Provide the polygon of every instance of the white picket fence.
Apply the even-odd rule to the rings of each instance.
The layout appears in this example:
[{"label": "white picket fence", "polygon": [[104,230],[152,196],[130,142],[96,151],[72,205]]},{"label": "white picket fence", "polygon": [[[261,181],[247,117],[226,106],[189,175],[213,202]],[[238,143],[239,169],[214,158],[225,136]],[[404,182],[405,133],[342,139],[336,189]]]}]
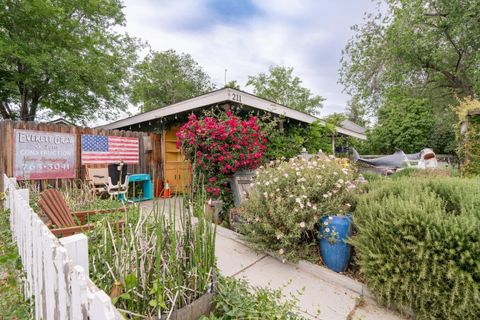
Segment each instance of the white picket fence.
[{"label": "white picket fence", "polygon": [[10,209],[10,225],[13,238],[17,245],[25,274],[24,289],[25,299],[31,299],[35,307],[35,319],[51,320],[78,319],[88,319],[103,320],[124,319],[112,304],[108,295],[93,284],[88,277],[88,241],[86,235],[80,234],[60,239],[56,238],[44,223],[29,205],[29,189],[17,189],[15,179],[4,176],[5,207]]}]

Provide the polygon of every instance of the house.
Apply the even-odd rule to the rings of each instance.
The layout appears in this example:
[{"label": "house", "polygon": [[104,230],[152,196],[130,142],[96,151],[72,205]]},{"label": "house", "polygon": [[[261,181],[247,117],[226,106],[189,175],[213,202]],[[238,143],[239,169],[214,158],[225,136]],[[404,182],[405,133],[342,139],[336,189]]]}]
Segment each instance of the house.
[{"label": "house", "polygon": [[[366,134],[367,129],[347,119],[345,120],[343,120],[340,125],[343,129],[349,130],[351,132],[355,132],[361,135],[365,136]],[[364,139],[360,138],[361,140],[365,140],[366,138]]]},{"label": "house", "polygon": [[[209,108],[221,108],[226,109],[231,108],[240,112],[269,113],[284,117],[289,121],[308,124],[322,120],[312,115],[296,110],[287,107],[243,91],[230,88],[223,88],[202,95],[167,106],[110,123],[99,127],[101,129],[118,129],[136,131],[156,132],[162,135],[162,155],[163,179],[169,181],[173,192],[185,188],[189,181],[189,163],[185,161],[180,151],[176,147],[178,125],[187,122],[188,115]],[[366,140],[365,130],[353,123],[348,123],[346,127],[340,126],[335,127],[336,134]]]},{"label": "house", "polygon": [[51,121],[45,122],[48,124],[54,124],[68,126],[76,126],[75,124],[63,118],[58,118]]}]

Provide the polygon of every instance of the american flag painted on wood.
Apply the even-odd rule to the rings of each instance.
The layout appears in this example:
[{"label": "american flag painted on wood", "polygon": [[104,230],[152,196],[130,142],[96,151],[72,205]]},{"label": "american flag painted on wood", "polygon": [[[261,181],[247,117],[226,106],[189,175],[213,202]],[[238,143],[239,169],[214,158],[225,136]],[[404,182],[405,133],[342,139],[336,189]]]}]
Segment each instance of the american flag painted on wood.
[{"label": "american flag painted on wood", "polygon": [[81,140],[82,144],[81,161],[82,164],[93,164],[116,163],[122,161],[128,164],[139,164],[139,139],[135,137],[102,136],[98,135],[82,135]]}]

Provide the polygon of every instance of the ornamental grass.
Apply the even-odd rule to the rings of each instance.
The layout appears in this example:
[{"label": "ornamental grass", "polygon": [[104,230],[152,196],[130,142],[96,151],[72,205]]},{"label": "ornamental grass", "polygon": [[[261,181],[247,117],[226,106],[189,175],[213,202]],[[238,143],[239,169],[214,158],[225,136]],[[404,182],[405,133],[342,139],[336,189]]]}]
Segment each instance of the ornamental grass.
[{"label": "ornamental grass", "polygon": [[205,194],[202,189],[196,200],[189,207],[183,204],[188,200],[178,199],[155,202],[152,210],[145,211],[131,206],[122,218],[126,221],[124,227],[120,228],[109,219],[105,219],[99,222],[96,228],[89,233],[89,247],[90,277],[94,283],[109,294],[116,307],[129,318],[158,318],[171,315],[174,310],[179,309],[191,303],[207,292],[211,291],[214,282],[215,260],[215,227],[205,219],[203,209]]}]

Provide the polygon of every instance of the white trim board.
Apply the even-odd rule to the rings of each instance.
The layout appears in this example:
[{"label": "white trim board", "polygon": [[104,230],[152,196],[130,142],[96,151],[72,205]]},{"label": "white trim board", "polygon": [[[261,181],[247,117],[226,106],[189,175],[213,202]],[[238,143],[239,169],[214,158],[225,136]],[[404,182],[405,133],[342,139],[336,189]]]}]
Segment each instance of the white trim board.
[{"label": "white trim board", "polygon": [[[167,106],[143,113],[105,125],[98,127],[101,129],[117,129],[172,115],[197,109],[207,106],[224,102],[229,102],[243,104],[261,110],[269,112],[306,123],[311,123],[318,120],[324,123],[321,119],[303,112],[292,109],[246,92],[230,88],[224,88],[203,95],[186,100]],[[362,134],[340,127],[336,127],[337,134],[338,133],[354,137],[362,140],[366,140],[366,135]]]}]

